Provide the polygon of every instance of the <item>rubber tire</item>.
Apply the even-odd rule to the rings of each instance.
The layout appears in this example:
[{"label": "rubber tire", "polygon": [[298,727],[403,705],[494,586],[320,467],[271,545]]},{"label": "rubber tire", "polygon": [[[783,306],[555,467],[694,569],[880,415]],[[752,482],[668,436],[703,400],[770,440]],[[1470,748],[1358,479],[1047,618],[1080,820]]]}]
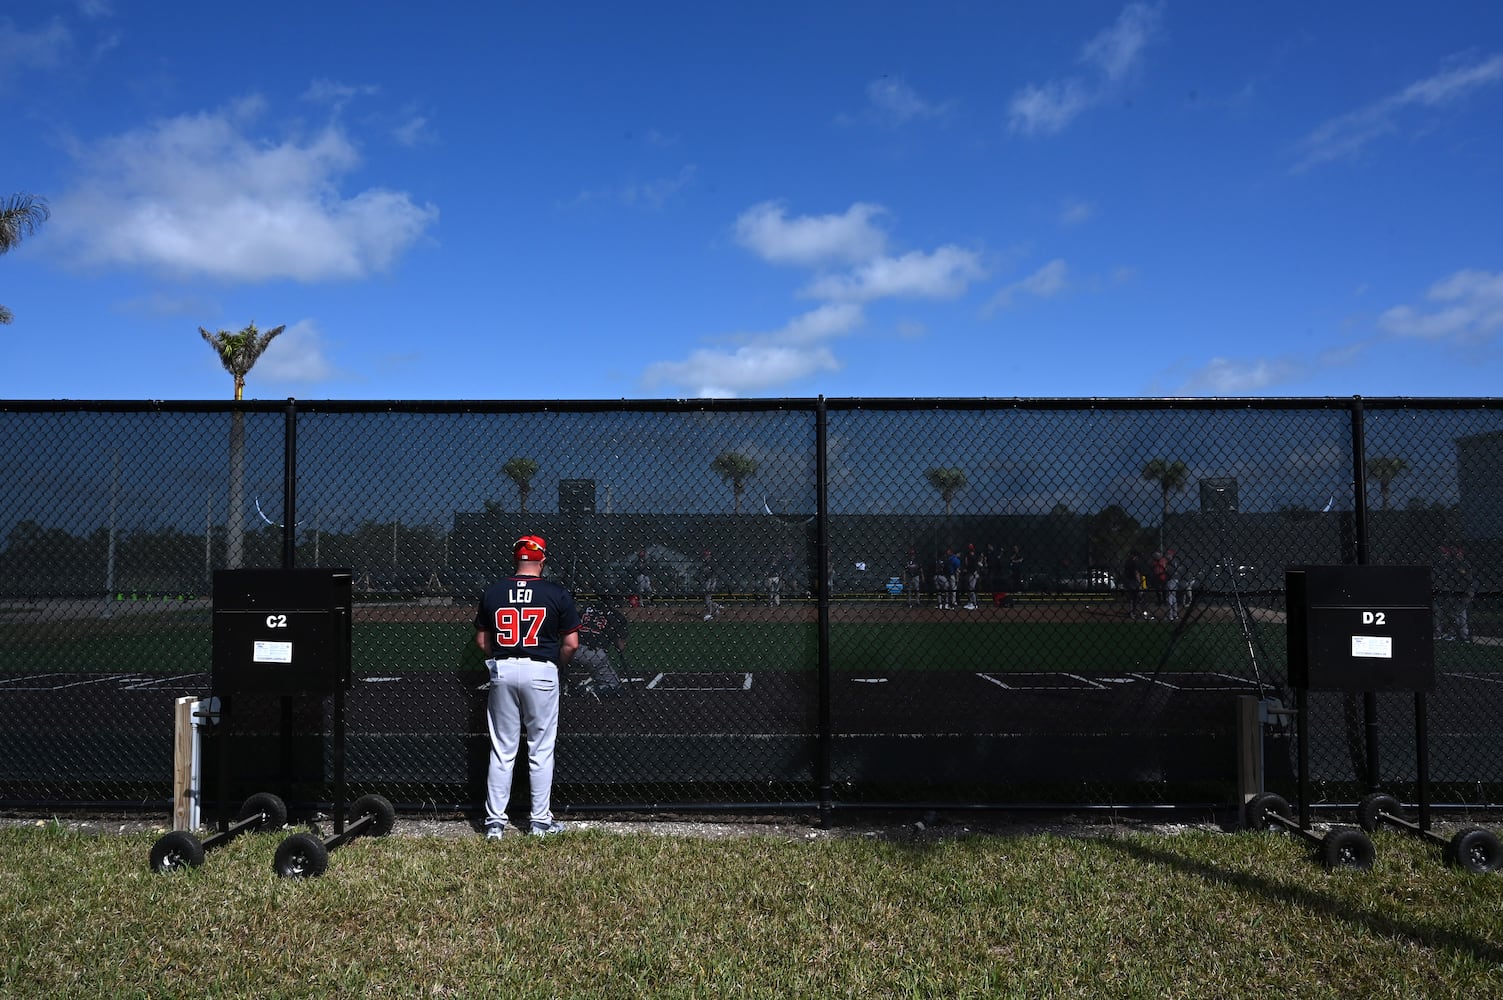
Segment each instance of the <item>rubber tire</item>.
[{"label": "rubber tire", "polygon": [[1402,816],[1403,806],[1393,795],[1377,792],[1365,796],[1359,803],[1357,809],[1358,826],[1364,831],[1370,834],[1381,828],[1383,823],[1378,814],[1385,813],[1395,816]]},{"label": "rubber tire", "polygon": [[237,819],[242,820],[250,819],[258,814],[264,814],[262,821],[254,826],[245,828],[246,832],[260,832],[276,830],[285,826],[287,821],[287,809],[283,800],[273,793],[263,792],[254,794],[247,798],[241,807]]},{"label": "rubber tire", "polygon": [[1475,874],[1483,874],[1498,870],[1503,859],[1503,846],[1498,837],[1489,830],[1478,827],[1469,827],[1458,831],[1446,846],[1444,852],[1446,863]]},{"label": "rubber tire", "polygon": [[198,867],[203,864],[205,857],[204,847],[197,837],[185,831],[172,831],[165,834],[156,841],[150,852],[150,866],[152,871],[160,873]]},{"label": "rubber tire", "polygon": [[308,833],[298,833],[288,837],[277,848],[274,860],[274,869],[278,876],[285,878],[314,878],[322,875],[328,868],[329,852],[322,840]]},{"label": "rubber tire", "polygon": [[1276,815],[1292,822],[1294,817],[1293,809],[1287,800],[1275,793],[1260,793],[1248,801],[1244,809],[1244,823],[1248,829],[1256,831],[1270,831],[1285,832],[1287,828],[1281,824],[1269,820],[1269,815]]},{"label": "rubber tire", "polygon": [[1321,841],[1321,860],[1327,871],[1340,867],[1362,870],[1370,870],[1374,864],[1376,852],[1372,841],[1362,830],[1345,827],[1331,830]]},{"label": "rubber tire", "polygon": [[349,815],[351,823],[367,816],[374,816],[374,821],[370,826],[362,828],[359,832],[359,836],[383,837],[391,833],[395,824],[396,812],[392,802],[378,794],[367,794],[357,799],[350,807]]}]

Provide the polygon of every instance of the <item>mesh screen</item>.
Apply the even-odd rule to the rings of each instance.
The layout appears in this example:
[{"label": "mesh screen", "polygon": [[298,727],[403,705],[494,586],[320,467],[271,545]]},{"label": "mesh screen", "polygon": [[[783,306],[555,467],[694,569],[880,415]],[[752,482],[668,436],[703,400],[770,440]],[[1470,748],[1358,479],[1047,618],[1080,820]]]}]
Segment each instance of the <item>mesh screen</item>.
[{"label": "mesh screen", "polygon": [[[1230,802],[1236,793],[1237,698],[1289,706],[1284,570],[1291,565],[1365,562],[1429,567],[1434,585],[1436,689],[1428,695],[1431,782],[1441,802],[1496,803],[1503,774],[1498,566],[1503,536],[1503,414],[1493,401],[806,401],[624,404],[0,404],[0,803],[165,802],[173,784],[172,701],[210,695],[214,571],[226,568],[340,567],[353,576],[352,684],[343,697],[348,794],[377,791],[399,802],[472,806],[484,794],[486,672],[473,642],[475,605],[482,587],[510,570],[510,541],[525,533],[549,539],[548,575],[624,622],[624,640],[570,666],[561,713],[555,803],[561,809],[914,805],[1126,805]],[[1316,801],[1350,802],[1372,783],[1412,796],[1416,775],[1416,701],[1404,695],[1312,694],[1306,724]],[[232,774],[233,792],[276,783],[309,800],[329,800],[337,765],[329,700],[238,697],[231,702],[232,734],[209,730],[205,775]],[[1260,731],[1269,788],[1292,794],[1297,738],[1285,714]]]}]

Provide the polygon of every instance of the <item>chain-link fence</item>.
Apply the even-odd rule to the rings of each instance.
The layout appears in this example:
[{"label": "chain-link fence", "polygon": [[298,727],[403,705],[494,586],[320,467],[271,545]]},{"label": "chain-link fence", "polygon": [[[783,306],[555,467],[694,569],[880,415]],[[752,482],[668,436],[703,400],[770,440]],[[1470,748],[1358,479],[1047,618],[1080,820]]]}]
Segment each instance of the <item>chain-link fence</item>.
[{"label": "chain-link fence", "polygon": [[[533,532],[549,539],[548,573],[592,606],[620,611],[626,643],[570,670],[561,715],[555,802],[570,809],[1207,804],[1233,801],[1246,734],[1237,728],[1239,697],[1274,708],[1257,734],[1269,788],[1291,790],[1296,746],[1286,713],[1284,570],[1294,564],[1428,565],[1435,588],[1437,689],[1428,696],[1432,793],[1439,803],[1496,804],[1503,788],[1503,400],[821,400],[571,403],[0,403],[0,804],[56,807],[100,803],[161,807],[172,795],[174,699],[211,693],[212,579],[219,568],[342,567],[353,573],[355,598],[346,762],[351,793],[372,789],[405,804],[471,805],[483,796],[486,673],[473,644],[474,603],[484,585],[510,571],[510,541]],[[1403,796],[1416,782],[1415,703],[1403,696],[1311,694],[1306,730],[1317,801],[1351,801],[1376,783]],[[236,705],[243,738],[205,742],[233,758],[238,781],[294,781],[311,802],[330,798],[330,709],[322,701],[270,698]]]}]

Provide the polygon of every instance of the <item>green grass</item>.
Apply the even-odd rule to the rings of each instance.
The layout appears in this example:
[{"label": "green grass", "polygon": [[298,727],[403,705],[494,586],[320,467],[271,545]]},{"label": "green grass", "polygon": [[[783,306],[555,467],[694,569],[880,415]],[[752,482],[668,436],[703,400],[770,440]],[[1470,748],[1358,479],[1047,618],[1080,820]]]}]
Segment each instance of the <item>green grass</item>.
[{"label": "green grass", "polygon": [[[1078,622],[1003,622],[960,619],[938,622],[835,622],[829,627],[833,669],[840,671],[969,670],[1108,674],[1132,671],[1221,671],[1242,675],[1248,672],[1247,648],[1241,630],[1234,622],[1198,621],[1175,638],[1166,623],[1113,620]],[[0,670],[21,673],[102,669],[98,651],[108,648],[109,671],[180,675],[209,669],[212,629],[206,617],[194,621],[166,614],[111,623],[92,621],[81,634],[77,623],[0,627]],[[629,653],[635,669],[658,671],[816,671],[818,631],[813,623],[703,622],[695,618],[679,622],[642,622],[633,627]],[[483,670],[467,624],[362,623],[353,626],[353,669],[357,676],[411,672]],[[1438,672],[1503,672],[1503,647],[1437,641],[1434,653]],[[1278,672],[1285,668],[1282,625],[1257,625],[1260,667]]]},{"label": "green grass", "polygon": [[162,876],[147,871],[151,836],[85,836],[50,827],[0,830],[0,995],[23,997],[292,997],[296,996],[495,997],[1478,997],[1503,995],[1503,875],[1465,875],[1441,866],[1435,851],[1412,838],[1379,833],[1375,870],[1323,872],[1293,838],[1274,834],[1126,835],[1105,839],[981,836],[906,845],[856,838],[802,841],[762,838],[721,840],[593,833],[500,842],[397,837],[356,842],[336,852],[323,879],[282,882],[271,873],[275,835],[248,835],[211,854],[204,868]]}]

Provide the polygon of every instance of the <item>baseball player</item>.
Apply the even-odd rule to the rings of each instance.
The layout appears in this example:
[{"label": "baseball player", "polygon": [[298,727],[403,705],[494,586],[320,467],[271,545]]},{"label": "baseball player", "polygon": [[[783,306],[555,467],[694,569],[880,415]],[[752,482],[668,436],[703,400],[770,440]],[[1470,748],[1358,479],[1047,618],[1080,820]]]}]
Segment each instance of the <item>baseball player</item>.
[{"label": "baseball player", "polygon": [[646,549],[637,551],[636,562],[637,570],[636,583],[639,600],[641,605],[645,606],[650,603],[653,590]]},{"label": "baseball player", "polygon": [[485,824],[487,840],[503,836],[515,761],[519,750],[521,727],[526,725],[531,796],[530,834],[545,835],[563,831],[564,825],[553,820],[551,800],[561,675],[579,646],[580,617],[572,594],[560,585],[542,578],[547,546],[543,538],[531,534],[518,539],[513,546],[515,568],[512,575],[492,583],[482,594],[474,623],[476,644],[481,650],[490,673],[488,719],[491,753],[488,768]]},{"label": "baseball player", "polygon": [[907,605],[914,606],[921,603],[922,572],[915,550],[911,548],[908,551],[907,561],[904,568],[905,596]]},{"label": "baseball player", "polygon": [[704,611],[703,620],[708,621],[718,616],[722,607],[713,599],[718,585],[718,580],[716,576],[714,561],[711,550],[704,549],[700,569],[700,580],[704,595]]},{"label": "baseball player", "polygon": [[969,600],[965,606],[967,610],[978,610],[977,595],[978,584],[987,567],[984,552],[979,552],[973,543],[968,545],[964,560],[964,571]]},{"label": "baseball player", "polygon": [[766,578],[766,582],[768,593],[768,604],[775,607],[780,605],[782,587],[784,574],[782,568],[782,560],[775,554],[770,561],[769,572]]},{"label": "baseball player", "polygon": [[618,697],[623,693],[623,683],[611,662],[611,650],[622,654],[627,644],[629,622],[608,600],[586,606],[582,611],[579,632],[579,648],[572,662],[585,667],[590,675],[580,684],[580,690],[599,699]]},{"label": "baseball player", "polygon": [[935,594],[938,609],[950,609],[949,599],[950,591],[949,564],[946,555],[942,554],[937,559],[932,579],[932,584]]}]

